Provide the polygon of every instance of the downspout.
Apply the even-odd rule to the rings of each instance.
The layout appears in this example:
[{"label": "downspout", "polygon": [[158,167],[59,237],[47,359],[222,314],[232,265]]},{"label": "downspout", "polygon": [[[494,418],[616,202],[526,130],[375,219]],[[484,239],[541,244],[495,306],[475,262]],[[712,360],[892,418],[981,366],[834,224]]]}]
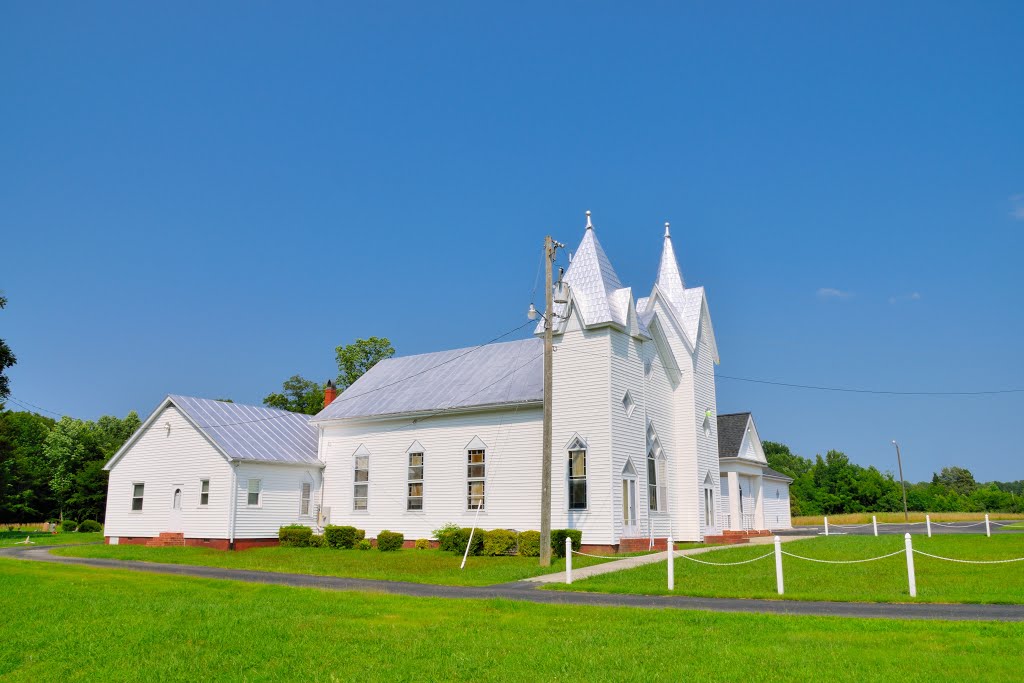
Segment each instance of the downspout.
[{"label": "downspout", "polygon": [[232,490],[230,515],[229,516],[229,549],[234,551],[235,537],[235,532],[237,512],[237,473],[238,461],[231,461],[232,470],[231,489]]}]

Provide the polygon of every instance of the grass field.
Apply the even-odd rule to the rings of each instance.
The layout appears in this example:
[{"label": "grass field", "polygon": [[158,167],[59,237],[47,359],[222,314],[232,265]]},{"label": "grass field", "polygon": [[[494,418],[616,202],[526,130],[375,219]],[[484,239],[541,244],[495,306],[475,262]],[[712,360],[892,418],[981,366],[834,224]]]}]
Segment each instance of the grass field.
[{"label": "grass field", "polygon": [[[829,524],[870,524],[872,520],[872,514],[876,515],[878,523],[905,523],[903,512],[894,513],[858,513],[835,515],[828,515]],[[909,522],[921,522],[925,521],[926,514],[930,515],[932,521],[946,522],[965,521],[983,521],[985,513],[939,513],[909,512]],[[823,516],[801,516],[792,518],[793,526],[823,526]],[[1024,520],[1024,514],[1016,513],[990,513],[990,519],[1013,520],[1017,519]]]},{"label": "grass field", "polygon": [[[461,556],[437,550],[419,550],[405,549],[397,552],[273,547],[230,552],[194,547],[154,548],[132,545],[96,545],[62,548],[53,552],[66,556],[122,559],[243,569],[436,584],[477,586],[504,583],[554,571],[564,571],[564,560],[553,559],[551,569],[540,570],[537,557],[468,557],[465,570],[460,570]],[[574,567],[581,567],[605,561],[577,555],[574,559]]]},{"label": "grass field", "polygon": [[1013,530],[1024,530],[1024,522],[1020,522],[1013,524],[1004,527],[1002,528]]},{"label": "grass field", "polygon": [[[861,564],[830,565],[784,557],[785,599],[887,602],[1024,603],[1024,562],[992,565],[974,565],[946,562],[914,554],[918,596],[910,599],[905,554],[900,554],[890,558]],[[777,598],[774,558],[770,557],[740,566],[718,567],[706,566],[681,558],[675,560],[675,594],[711,597],[758,598]],[[965,559],[1002,559],[1024,557],[1024,533],[991,536],[963,535],[914,536],[914,549],[945,557]],[[783,544],[783,550],[806,557],[833,560],[844,560],[876,557],[904,548],[904,539],[899,536],[831,536]],[[636,568],[577,581],[570,586],[559,584],[548,588],[560,590],[649,594],[667,594],[667,566],[663,561]],[[718,563],[737,562],[774,552],[773,544],[740,547],[697,556],[701,560]]]},{"label": "grass field", "polygon": [[55,534],[40,532],[11,532],[5,531],[0,533],[0,547],[11,547],[23,542],[27,536],[37,545],[60,545],[94,543],[103,541],[103,532],[89,533],[59,533]]},{"label": "grass field", "polygon": [[6,681],[291,680],[324,681],[347,680],[684,680],[806,681],[810,680],[865,681],[1020,681],[1024,624],[868,620],[556,606],[500,601],[427,599],[259,585],[35,563],[0,558],[0,605],[5,621],[0,646],[0,678]]}]

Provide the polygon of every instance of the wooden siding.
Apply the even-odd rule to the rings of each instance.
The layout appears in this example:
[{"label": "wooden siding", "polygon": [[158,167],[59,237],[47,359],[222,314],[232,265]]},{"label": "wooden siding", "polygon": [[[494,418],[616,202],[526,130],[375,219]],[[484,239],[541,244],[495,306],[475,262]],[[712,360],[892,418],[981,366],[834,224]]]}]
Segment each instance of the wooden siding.
[{"label": "wooden siding", "polygon": [[[319,498],[321,470],[316,467],[255,463],[242,463],[237,466],[235,539],[276,538],[280,527],[291,524],[303,524],[315,528],[315,513]],[[259,479],[261,483],[260,506],[248,506],[248,479]],[[309,516],[300,515],[301,488],[304,482],[311,483],[312,495]]]}]

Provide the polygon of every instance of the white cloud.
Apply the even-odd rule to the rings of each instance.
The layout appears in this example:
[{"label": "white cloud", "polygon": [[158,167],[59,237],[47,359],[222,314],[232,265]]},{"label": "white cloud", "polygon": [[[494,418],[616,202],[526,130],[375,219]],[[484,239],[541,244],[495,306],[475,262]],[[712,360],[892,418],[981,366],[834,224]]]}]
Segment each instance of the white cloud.
[{"label": "white cloud", "polygon": [[834,288],[819,288],[817,291],[818,298],[823,299],[845,299],[853,296],[851,292],[841,290]]},{"label": "white cloud", "polygon": [[1010,216],[1015,219],[1024,221],[1024,193],[1019,193],[1009,197],[1009,201],[1013,204],[1013,206],[1010,212]]},{"label": "white cloud", "polygon": [[890,296],[888,300],[890,304],[894,305],[901,302],[910,301],[918,301],[922,299],[922,295],[918,292],[915,291],[908,294],[894,295]]}]

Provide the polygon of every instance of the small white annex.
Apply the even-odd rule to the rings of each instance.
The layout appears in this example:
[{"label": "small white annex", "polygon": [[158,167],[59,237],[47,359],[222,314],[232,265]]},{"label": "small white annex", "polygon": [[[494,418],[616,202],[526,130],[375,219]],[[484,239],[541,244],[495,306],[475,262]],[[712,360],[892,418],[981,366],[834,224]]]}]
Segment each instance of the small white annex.
[{"label": "small white annex", "polygon": [[[543,378],[541,324],[530,339],[383,360],[363,376],[311,418],[269,409],[170,396],[111,461],[106,532],[112,539],[150,539],[171,531],[190,541],[239,547],[239,539],[272,541],[281,525],[298,522],[319,529],[328,523],[361,527],[371,539],[384,529],[402,532],[408,541],[430,537],[444,524],[523,530],[540,528]],[[581,529],[583,544],[594,551],[663,546],[668,535],[680,541],[710,540],[727,532],[789,527],[788,479],[768,469],[752,419],[717,415],[714,367],[720,360],[705,289],[685,286],[667,224],[653,286],[641,296],[622,283],[598,240],[588,214],[585,231],[564,275],[567,297],[554,308],[552,527]]]}]

